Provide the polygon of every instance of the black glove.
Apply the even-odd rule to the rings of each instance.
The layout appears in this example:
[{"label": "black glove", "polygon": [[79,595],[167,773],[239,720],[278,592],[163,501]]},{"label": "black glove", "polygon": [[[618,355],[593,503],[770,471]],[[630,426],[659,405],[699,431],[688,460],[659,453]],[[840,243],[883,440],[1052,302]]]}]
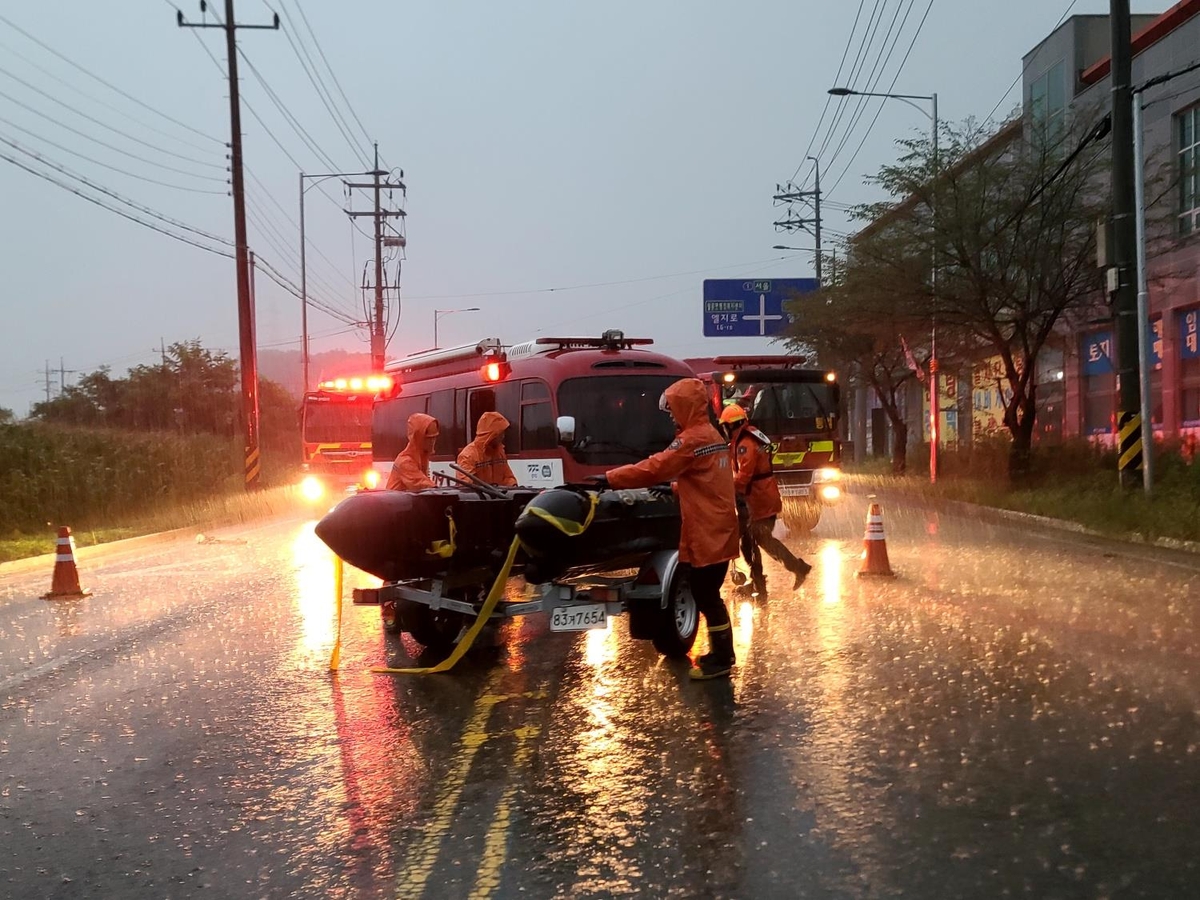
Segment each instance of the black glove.
[{"label": "black glove", "polygon": [[600,474],[602,475],[596,475],[586,476],[584,480],[585,482],[599,490],[606,490],[610,488],[610,486],[606,475]]},{"label": "black glove", "polygon": [[665,485],[654,485],[649,487],[648,491],[654,498],[667,500],[674,498],[674,493],[670,484]]}]

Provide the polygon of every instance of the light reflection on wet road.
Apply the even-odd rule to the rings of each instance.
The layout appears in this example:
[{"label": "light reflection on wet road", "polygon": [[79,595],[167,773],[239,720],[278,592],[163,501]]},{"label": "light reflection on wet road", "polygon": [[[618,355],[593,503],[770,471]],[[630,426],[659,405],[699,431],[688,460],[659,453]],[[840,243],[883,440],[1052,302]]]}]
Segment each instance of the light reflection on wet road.
[{"label": "light reflection on wet road", "polygon": [[[38,600],[50,573],[0,577],[0,895],[27,897],[986,897],[1191,897],[1200,894],[1195,852],[1200,791],[1197,611],[1200,558],[969,519],[884,498],[894,582],[856,579],[865,501],[854,497],[811,536],[791,542],[816,568],[799,593],[773,591],[766,603],[729,596],[739,665],[730,683],[688,684],[685,667],[630,639],[623,621],[584,635],[552,635],[541,617],[507,626],[500,646],[473,652],[451,676],[372,677],[370,664],[408,664],[415,645],[383,636],[375,608],[345,606],[341,673],[326,672],[334,634],[331,559],[306,522],[281,522],[86,565],[92,599],[53,603]],[[346,587],[377,583],[353,572]],[[791,580],[769,567],[775,588]]]}]

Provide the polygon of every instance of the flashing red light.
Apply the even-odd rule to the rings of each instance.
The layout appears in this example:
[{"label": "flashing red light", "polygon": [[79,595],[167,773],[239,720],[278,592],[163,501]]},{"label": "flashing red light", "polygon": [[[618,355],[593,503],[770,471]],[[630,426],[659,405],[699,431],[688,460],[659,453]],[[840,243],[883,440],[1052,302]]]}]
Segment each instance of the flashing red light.
[{"label": "flashing red light", "polygon": [[500,360],[492,360],[485,364],[481,370],[481,375],[484,381],[491,382],[497,382],[502,380],[508,376],[511,372],[511,367],[506,361]]},{"label": "flashing red light", "polygon": [[323,381],[318,385],[320,389],[326,391],[358,394],[365,392],[373,394],[390,392],[394,386],[394,380],[389,376],[374,376],[364,377],[356,376],[349,378],[340,378]]}]

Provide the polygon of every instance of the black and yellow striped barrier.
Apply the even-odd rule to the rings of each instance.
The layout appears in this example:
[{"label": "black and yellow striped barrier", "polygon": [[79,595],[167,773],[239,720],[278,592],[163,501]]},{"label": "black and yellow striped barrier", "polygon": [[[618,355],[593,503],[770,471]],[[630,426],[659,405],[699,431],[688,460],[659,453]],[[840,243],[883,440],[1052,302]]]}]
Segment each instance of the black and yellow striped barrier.
[{"label": "black and yellow striped barrier", "polygon": [[260,467],[260,452],[258,446],[254,446],[247,449],[245,460],[245,484],[246,488],[257,488],[259,485]]},{"label": "black and yellow striped barrier", "polygon": [[1119,461],[1118,465],[1120,473],[1131,473],[1140,470],[1142,464],[1143,456],[1142,422],[1139,413],[1123,412],[1119,414],[1118,424],[1119,446]]}]

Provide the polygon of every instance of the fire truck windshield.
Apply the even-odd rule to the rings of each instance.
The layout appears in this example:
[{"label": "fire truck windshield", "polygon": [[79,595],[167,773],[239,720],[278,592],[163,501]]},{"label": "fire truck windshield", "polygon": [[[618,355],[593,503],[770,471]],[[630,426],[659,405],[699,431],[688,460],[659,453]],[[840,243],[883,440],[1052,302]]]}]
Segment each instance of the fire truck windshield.
[{"label": "fire truck windshield", "polygon": [[305,401],[303,440],[311,443],[370,442],[372,438],[371,431],[372,406],[371,398],[367,396],[366,400],[317,402]]},{"label": "fire truck windshield", "polygon": [[560,415],[575,417],[576,423],[575,440],[567,449],[579,464],[615,466],[639,461],[667,447],[674,437],[674,428],[669,416],[659,409],[659,398],[667,387],[679,380],[680,376],[652,375],[616,375],[599,378],[575,378],[564,381],[558,389],[558,409]]},{"label": "fire truck windshield", "polygon": [[722,388],[723,400],[735,400],[747,410],[750,421],[768,435],[777,436],[800,433],[828,431],[834,428],[838,403],[836,387],[825,383],[736,383]]}]

